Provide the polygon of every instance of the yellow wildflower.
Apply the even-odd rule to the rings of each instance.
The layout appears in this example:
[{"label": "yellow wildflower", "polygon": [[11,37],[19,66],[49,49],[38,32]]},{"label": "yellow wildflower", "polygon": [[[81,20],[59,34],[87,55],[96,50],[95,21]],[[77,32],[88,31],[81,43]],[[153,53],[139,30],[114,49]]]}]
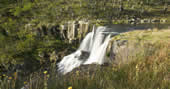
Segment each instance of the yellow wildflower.
[{"label": "yellow wildflower", "polygon": [[69,87],[68,88],[68,89],[72,89],[72,86],[71,86]]},{"label": "yellow wildflower", "polygon": [[136,66],[136,70],[139,71],[139,65],[137,64]]},{"label": "yellow wildflower", "polygon": [[48,71],[45,71],[42,73],[47,74]]},{"label": "yellow wildflower", "polygon": [[7,78],[10,80],[13,78],[11,77]]},{"label": "yellow wildflower", "polygon": [[14,78],[16,81],[17,77],[17,72],[14,72]]},{"label": "yellow wildflower", "polygon": [[25,84],[27,84],[26,80],[24,83]]},{"label": "yellow wildflower", "polygon": [[17,72],[14,72],[14,76],[17,76]]},{"label": "yellow wildflower", "polygon": [[136,65],[136,69],[138,69],[138,65]]}]

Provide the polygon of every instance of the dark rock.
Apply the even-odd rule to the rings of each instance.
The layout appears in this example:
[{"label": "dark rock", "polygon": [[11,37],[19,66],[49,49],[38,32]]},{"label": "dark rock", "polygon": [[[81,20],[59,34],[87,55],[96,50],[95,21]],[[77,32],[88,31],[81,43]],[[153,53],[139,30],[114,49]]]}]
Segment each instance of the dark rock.
[{"label": "dark rock", "polygon": [[56,35],[56,28],[57,27],[53,26],[49,28],[51,36],[52,35]]},{"label": "dark rock", "polygon": [[42,27],[43,35],[47,35],[48,33],[47,32],[47,28],[44,24]]},{"label": "dark rock", "polygon": [[80,60],[83,60],[84,61],[89,57],[90,53],[86,51],[81,50],[79,55],[74,56]]},{"label": "dark rock", "polygon": [[40,28],[37,28],[37,32],[36,33],[38,37],[41,37],[42,36],[42,32]]},{"label": "dark rock", "polygon": [[0,33],[5,36],[8,36],[8,32],[4,29],[0,27]]}]

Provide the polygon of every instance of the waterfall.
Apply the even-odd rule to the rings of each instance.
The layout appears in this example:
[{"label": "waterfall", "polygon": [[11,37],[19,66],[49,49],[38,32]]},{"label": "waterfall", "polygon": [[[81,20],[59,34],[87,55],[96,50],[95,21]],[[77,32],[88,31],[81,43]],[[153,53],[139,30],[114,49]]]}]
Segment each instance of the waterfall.
[{"label": "waterfall", "polygon": [[79,65],[93,64],[91,63],[103,64],[105,60],[106,50],[111,37],[112,36],[117,34],[119,33],[108,31],[108,28],[106,27],[98,27],[96,30],[95,27],[93,27],[93,31],[87,34],[86,37],[85,37],[80,45],[80,46],[77,51],[69,55],[64,57],[61,62],[57,64],[58,66],[58,71],[63,74],[65,74],[71,71],[75,68],[81,66]]}]

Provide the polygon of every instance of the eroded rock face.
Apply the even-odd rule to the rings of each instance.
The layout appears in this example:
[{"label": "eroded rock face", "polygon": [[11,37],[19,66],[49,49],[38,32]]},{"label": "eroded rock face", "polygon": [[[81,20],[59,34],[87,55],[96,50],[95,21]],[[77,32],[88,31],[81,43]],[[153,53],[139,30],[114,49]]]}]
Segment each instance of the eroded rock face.
[{"label": "eroded rock face", "polygon": [[89,22],[79,21],[70,21],[64,25],[61,25],[62,30],[61,28],[62,32],[66,31],[64,32],[66,33],[65,38],[67,38],[69,41],[69,43],[74,43],[75,41],[79,41],[79,42],[85,37],[87,33],[91,31]]},{"label": "eroded rock face", "polygon": [[131,61],[132,61],[131,58],[131,57],[136,55],[139,51],[138,49],[140,49],[140,48],[133,46],[138,44],[136,44],[131,42],[130,42],[127,40],[115,40],[111,42],[108,47],[108,53],[107,58],[110,64],[111,63],[119,64],[124,63],[122,64],[127,63]]},{"label": "eroded rock face", "polygon": [[[162,38],[166,39],[167,42],[169,42],[169,40],[167,38],[169,34],[169,30],[159,30],[155,29],[151,30],[149,29],[147,30],[139,30],[126,32],[119,35],[115,37],[113,37],[109,45],[108,44],[107,53],[107,58],[110,64],[111,63],[117,63],[115,64],[124,63],[128,63],[136,59],[138,59],[138,55],[144,55],[145,57],[144,50],[145,46],[148,47],[152,46],[154,44],[158,44],[156,43],[162,41]],[[151,50],[149,49],[145,49],[145,51],[147,50]]]},{"label": "eroded rock face", "polygon": [[32,32],[39,37],[47,36],[47,35],[56,37],[62,40],[66,40],[70,42],[68,43],[80,43],[82,40],[86,35],[88,33],[92,31],[92,29],[89,21],[69,21],[61,25],[47,24],[38,24],[36,27],[35,24],[27,24],[25,25],[25,29],[30,30],[30,28]]},{"label": "eroded rock face", "polygon": [[[116,56],[117,58],[119,53],[120,55],[120,57],[122,53],[124,57],[128,55],[127,52],[125,52],[127,49],[126,50],[127,46],[128,45],[126,45],[128,41],[126,40],[116,40],[114,41],[110,44],[110,50],[109,55],[110,53],[109,58],[116,63],[121,62],[119,61],[124,61],[122,60],[116,60]],[[123,57],[123,59],[124,59],[124,58]]]}]

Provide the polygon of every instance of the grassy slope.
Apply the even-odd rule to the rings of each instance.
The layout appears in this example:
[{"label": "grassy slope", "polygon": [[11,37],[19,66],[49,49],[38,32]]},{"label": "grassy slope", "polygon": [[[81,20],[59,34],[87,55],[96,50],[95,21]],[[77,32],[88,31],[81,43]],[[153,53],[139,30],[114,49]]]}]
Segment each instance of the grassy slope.
[{"label": "grassy slope", "polygon": [[[164,89],[169,89],[170,79],[170,74],[169,76],[170,70],[170,30],[163,30],[159,31],[155,30],[152,30],[148,31],[134,31],[125,33],[113,38],[113,40],[117,39],[122,40],[126,39],[130,40],[128,44],[136,43],[136,45],[133,44],[134,47],[139,47],[140,49],[138,54],[134,56],[129,58],[134,60],[126,64],[119,64],[118,66],[112,65],[112,67],[108,67],[104,70],[100,70],[100,69],[90,76],[91,75],[87,75],[79,76],[79,72],[73,75],[70,79],[66,79],[63,84],[58,83],[63,89],[70,85],[75,89],[157,89],[155,88]],[[57,84],[55,87],[59,88]]]},{"label": "grassy slope", "polygon": [[[80,73],[80,71],[77,71],[70,76],[65,75],[67,76],[62,77],[56,76],[56,73],[51,71],[56,70],[54,66],[47,74],[39,73],[35,73],[34,76],[38,79],[32,84],[34,84],[38,87],[35,89],[42,89],[46,87],[48,87],[48,89],[66,89],[70,86],[71,86],[75,89],[159,89],[169,89],[170,79],[170,38],[169,33],[170,35],[170,30],[159,30],[153,29],[155,30],[141,31],[135,31],[124,33],[115,37],[113,37],[113,40],[120,40],[129,39],[128,44],[132,45],[134,42],[133,47],[140,48],[139,53],[134,56],[130,57],[129,58],[129,59],[133,59],[131,62],[124,64],[115,65],[114,63],[110,66],[103,69],[99,69],[91,74],[88,74],[88,70],[86,73]],[[28,78],[28,82],[29,82],[35,79],[32,78]],[[40,75],[45,77],[39,77]],[[48,82],[46,81],[49,80]]]},{"label": "grassy slope", "polygon": [[[109,67],[109,68],[101,72],[99,71],[98,76],[91,76],[91,78],[81,77],[77,77],[74,81],[74,77],[67,80],[56,79],[54,78],[49,84],[50,89],[59,89],[66,88],[71,85],[73,88],[78,89],[82,88],[83,89],[98,89],[102,88],[106,89],[113,88],[136,88],[142,82],[141,88],[147,85],[146,88],[154,88],[158,83],[158,87],[161,86],[163,87],[169,85],[169,80],[165,79],[164,81],[164,77],[169,78],[168,71],[169,63],[168,65],[168,60],[161,60],[164,59],[170,59],[168,55],[169,55],[169,44],[167,39],[169,39],[167,31],[163,32],[155,31],[156,32],[149,31],[147,32],[136,31],[134,32],[125,34],[122,39],[133,39],[130,41],[138,42],[140,40],[141,44],[137,46],[141,46],[142,50],[141,54],[137,55],[137,57],[133,57],[134,60],[139,59],[143,59],[145,60],[140,60],[129,64],[113,68]],[[8,33],[8,37],[3,34],[0,34],[0,63],[8,67],[9,61],[15,64],[19,64],[20,60],[42,60],[39,56],[38,58],[38,53],[45,52],[49,53],[55,50],[59,50],[67,45],[64,43],[59,41],[54,37],[47,36],[42,38],[42,40],[38,40],[34,34],[29,30],[23,30],[25,25],[30,23],[33,24],[33,28],[37,28],[51,23],[53,24],[57,24],[63,20],[69,20],[73,17],[68,16],[67,12],[59,12],[60,9],[54,10],[61,7],[57,5],[51,1],[47,1],[45,2],[40,2],[34,3],[26,2],[22,5],[18,5],[15,3],[5,4],[1,4],[0,15],[0,31],[3,27]],[[170,16],[161,14],[160,9],[154,9],[156,14],[152,14],[156,18],[158,17],[165,18]],[[136,67],[136,65],[144,66],[147,69],[138,74]],[[151,77],[155,71],[154,67],[158,68],[158,72],[162,72],[162,74],[156,72],[156,77]],[[148,43],[148,41],[154,39],[152,44],[143,44],[144,42]],[[143,81],[135,80],[139,75],[142,75],[139,79],[143,79]],[[154,58],[158,60],[158,66],[153,63],[157,63],[157,62],[153,62]],[[44,82],[43,78],[42,80],[37,82]],[[148,48],[152,49],[154,50],[148,50]],[[38,87],[45,87],[41,85]],[[32,45],[26,45],[30,43]],[[143,72],[147,73],[143,75]],[[161,76],[158,79],[157,76]],[[157,83],[156,80],[160,80]],[[150,35],[151,32],[154,34]],[[8,75],[11,76],[16,76],[14,75]],[[136,15],[128,13],[131,15]],[[144,61],[149,59],[149,61]],[[150,80],[145,83],[145,81]],[[153,16],[146,17],[148,18]],[[30,65],[28,66],[30,69]],[[47,43],[48,40],[48,45]],[[56,83],[57,80],[57,85]],[[154,81],[152,82],[149,81]],[[9,83],[4,83],[7,84]]]},{"label": "grassy slope", "polygon": [[65,81],[66,85],[68,82],[68,85],[72,85],[74,89],[125,89],[123,88],[130,89],[146,89],[150,88],[151,89],[156,88],[165,89],[170,88],[169,86],[170,82],[169,77],[170,77],[169,73],[170,67],[170,38],[169,33],[170,35],[170,30],[163,30],[159,31],[153,30],[155,31],[134,31],[125,33],[118,37],[113,37],[116,39],[118,38],[122,40],[127,39],[129,40],[129,45],[133,42],[138,43],[137,45],[134,45],[134,47],[140,47],[140,51],[136,56],[130,57],[134,60],[133,61],[129,63],[122,65],[121,63],[120,65],[115,67],[113,63],[113,67],[109,67],[105,69],[100,71],[100,70],[93,74],[96,76],[91,75],[89,78],[87,74],[78,78],[78,74],[72,75],[76,77],[71,77],[71,79],[67,79],[70,81]]}]

